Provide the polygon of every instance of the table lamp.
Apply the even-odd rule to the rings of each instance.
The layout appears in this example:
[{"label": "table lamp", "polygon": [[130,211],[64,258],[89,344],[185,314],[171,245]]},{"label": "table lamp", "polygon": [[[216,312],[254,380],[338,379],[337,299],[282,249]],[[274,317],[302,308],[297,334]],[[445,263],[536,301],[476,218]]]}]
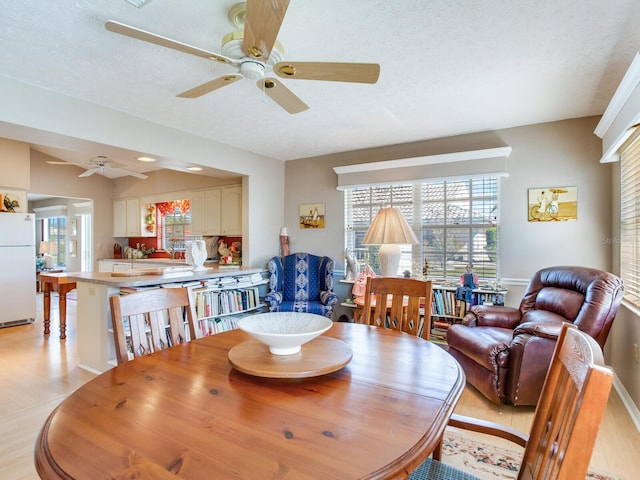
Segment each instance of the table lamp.
[{"label": "table lamp", "polygon": [[41,241],[39,247],[39,252],[42,256],[44,263],[44,268],[52,268],[53,264],[53,257],[52,253],[57,253],[57,250],[55,242],[45,241]]},{"label": "table lamp", "polygon": [[400,211],[396,208],[390,207],[380,209],[366,233],[364,238],[361,244],[368,245],[380,245],[379,254],[382,272],[382,276],[396,276],[398,271],[400,260],[401,250],[400,245],[405,244],[417,244],[418,240],[415,234]]}]

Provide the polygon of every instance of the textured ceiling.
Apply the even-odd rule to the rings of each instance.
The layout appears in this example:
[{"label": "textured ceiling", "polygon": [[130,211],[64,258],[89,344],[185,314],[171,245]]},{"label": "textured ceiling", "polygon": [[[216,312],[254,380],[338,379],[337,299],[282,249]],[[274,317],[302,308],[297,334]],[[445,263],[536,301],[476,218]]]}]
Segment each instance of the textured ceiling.
[{"label": "textured ceiling", "polygon": [[288,60],[380,63],[380,80],[374,85],[283,79],[285,85],[311,107],[308,111],[291,116],[263,95],[252,80],[245,79],[196,99],[176,98],[177,94],[221,75],[236,72],[233,67],[118,35],[104,29],[104,22],[111,19],[218,53],[223,35],[235,29],[226,14],[237,0],[155,0],[139,10],[120,0],[3,0],[0,12],[0,75],[121,111],[243,149],[284,160],[549,121],[601,114],[640,46],[640,3],[636,0],[352,0],[292,0],[278,37]]}]

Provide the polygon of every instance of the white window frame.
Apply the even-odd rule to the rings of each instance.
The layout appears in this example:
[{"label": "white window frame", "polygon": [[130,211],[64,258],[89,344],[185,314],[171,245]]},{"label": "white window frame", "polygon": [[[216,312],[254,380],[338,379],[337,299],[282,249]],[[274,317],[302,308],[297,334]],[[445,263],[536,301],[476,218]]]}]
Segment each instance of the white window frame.
[{"label": "white window frame", "polygon": [[[499,188],[500,182],[497,175],[459,179],[435,180],[422,183],[409,183],[391,186],[367,186],[344,189],[345,221],[345,247],[351,251],[361,264],[369,263],[379,274],[378,245],[364,245],[360,243],[368,226],[380,208],[390,206],[399,208],[421,241],[419,245],[403,245],[399,274],[409,270],[413,278],[424,278],[425,259],[428,263],[428,277],[456,281],[468,263],[472,263],[478,277],[488,282],[499,279]],[[434,249],[433,231],[438,231],[441,240],[447,238],[458,240],[467,237],[467,242],[454,248],[452,240],[441,242],[439,247]],[[493,231],[491,250],[486,249],[488,236],[485,232],[483,240],[481,232]],[[434,198],[432,192],[442,189],[442,198]],[[434,219],[433,211],[439,211],[438,218]],[[453,253],[455,248],[463,252],[459,255]],[[469,188],[464,193],[464,184]],[[458,215],[454,212],[467,212]]]},{"label": "white window frame", "polygon": [[636,307],[640,309],[640,135],[637,131],[620,149],[620,269],[625,291],[624,299]]}]

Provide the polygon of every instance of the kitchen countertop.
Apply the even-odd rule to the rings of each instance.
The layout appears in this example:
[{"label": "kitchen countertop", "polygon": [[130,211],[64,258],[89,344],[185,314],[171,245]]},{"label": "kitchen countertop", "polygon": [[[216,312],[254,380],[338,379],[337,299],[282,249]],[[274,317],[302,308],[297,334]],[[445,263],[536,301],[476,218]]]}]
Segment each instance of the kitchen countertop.
[{"label": "kitchen countertop", "polygon": [[[173,263],[174,266],[165,268],[163,274],[128,276],[124,277],[120,276],[112,276],[112,272],[69,272],[55,275],[62,275],[77,282],[97,284],[115,288],[126,287],[149,286],[159,284],[185,282],[201,280],[220,277],[241,275],[265,272],[264,268],[247,267],[243,266],[236,268],[225,268],[215,267],[200,271],[194,271],[184,263],[180,266]],[[165,260],[164,265],[168,264]]]}]

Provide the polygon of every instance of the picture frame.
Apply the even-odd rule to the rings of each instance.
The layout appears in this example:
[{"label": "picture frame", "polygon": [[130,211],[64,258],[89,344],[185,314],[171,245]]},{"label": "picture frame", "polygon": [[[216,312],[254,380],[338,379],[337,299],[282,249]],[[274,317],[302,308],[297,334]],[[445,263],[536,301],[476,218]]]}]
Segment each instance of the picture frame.
[{"label": "picture frame", "polygon": [[71,219],[69,222],[69,228],[70,236],[74,236],[73,237],[77,236],[77,219]]},{"label": "picture frame", "polygon": [[0,212],[15,213],[27,213],[27,196],[26,191],[0,189]]},{"label": "picture frame", "polygon": [[68,242],[68,252],[70,256],[71,257],[76,257],[77,255],[77,244],[76,240],[72,240]]},{"label": "picture frame", "polygon": [[578,195],[576,186],[528,188],[528,222],[546,222],[573,221],[577,220]]},{"label": "picture frame", "polygon": [[325,228],[325,203],[313,203],[311,204],[301,204],[299,207],[299,227],[302,229],[312,229]]}]

